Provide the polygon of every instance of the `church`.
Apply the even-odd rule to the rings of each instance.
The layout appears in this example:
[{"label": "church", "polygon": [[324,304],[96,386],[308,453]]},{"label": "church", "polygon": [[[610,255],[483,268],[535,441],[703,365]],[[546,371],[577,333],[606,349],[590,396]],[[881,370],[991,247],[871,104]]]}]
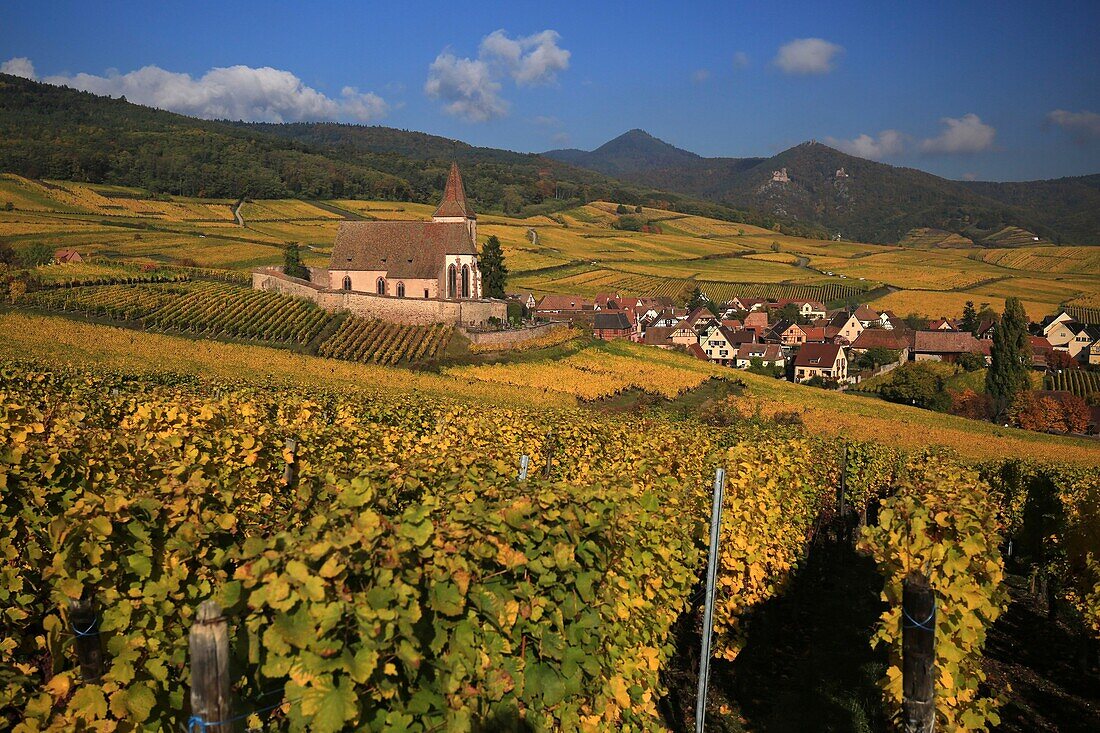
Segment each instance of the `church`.
[{"label": "church", "polygon": [[333,248],[328,273],[330,289],[401,298],[424,299],[477,300],[482,298],[482,282],[477,260],[477,218],[467,200],[458,166],[453,163],[446,184],[442,200],[430,221],[385,221],[341,222]]}]

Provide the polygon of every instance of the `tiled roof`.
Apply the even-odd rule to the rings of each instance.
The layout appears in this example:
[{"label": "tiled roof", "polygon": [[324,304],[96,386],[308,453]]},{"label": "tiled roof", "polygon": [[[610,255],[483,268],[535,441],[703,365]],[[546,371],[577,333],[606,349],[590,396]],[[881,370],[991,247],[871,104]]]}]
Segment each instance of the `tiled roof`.
[{"label": "tiled roof", "polygon": [[795,366],[823,368],[832,367],[836,360],[838,355],[842,351],[842,347],[836,344],[806,343],[799,350],[795,359]]},{"label": "tiled roof", "polygon": [[747,343],[739,346],[736,355],[737,359],[743,359],[760,358],[768,362],[776,361],[782,358],[782,352],[780,346],[776,344]]},{"label": "tiled roof", "polygon": [[593,326],[595,330],[630,330],[632,327],[629,319],[625,313],[621,311],[602,311],[596,313],[593,319]]},{"label": "tiled roof", "polygon": [[913,337],[913,351],[920,353],[987,353],[989,346],[988,342],[977,339],[969,332],[953,331],[939,331],[923,330],[914,332]]},{"label": "tiled roof", "polygon": [[462,223],[444,223],[417,221],[384,221],[350,222],[340,222],[331,256],[330,270],[385,270],[390,278],[436,279],[442,275],[445,254],[477,254],[466,225]]},{"label": "tiled roof", "polygon": [[439,206],[434,213],[433,217],[460,217],[474,219],[476,216],[467,201],[462,178],[456,163],[452,163],[451,169],[446,183],[442,200]]},{"label": "tiled roof", "polygon": [[897,330],[890,330],[879,328],[864,329],[852,343],[853,348],[861,349],[882,348],[897,350],[908,348],[909,342],[907,335]]}]

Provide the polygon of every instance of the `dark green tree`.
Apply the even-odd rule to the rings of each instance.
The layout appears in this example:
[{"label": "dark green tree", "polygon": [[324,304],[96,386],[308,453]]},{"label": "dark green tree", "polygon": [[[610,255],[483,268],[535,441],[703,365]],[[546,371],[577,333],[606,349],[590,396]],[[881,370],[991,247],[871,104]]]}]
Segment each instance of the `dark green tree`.
[{"label": "dark green tree", "polygon": [[946,411],[950,405],[950,398],[944,389],[944,379],[934,368],[920,362],[906,362],[890,373],[890,380],[879,389],[880,396],[889,401],[940,411]]},{"label": "dark green tree", "polygon": [[960,327],[962,331],[973,333],[978,329],[979,323],[977,313],[973,301],[966,301],[963,311],[962,318],[960,322]]},{"label": "dark green tree", "polygon": [[500,242],[496,235],[491,235],[483,247],[479,260],[479,266],[481,270],[483,291],[485,296],[493,298],[504,298],[508,271],[504,261],[504,257]]},{"label": "dark green tree", "polygon": [[994,330],[991,353],[992,363],[986,374],[986,391],[994,401],[998,413],[1004,412],[1018,393],[1029,389],[1032,356],[1027,327],[1028,320],[1019,299],[1015,297],[1006,299],[1005,309],[998,327]]},{"label": "dark green tree", "polygon": [[301,279],[309,280],[309,269],[301,263],[299,245],[296,243],[289,243],[284,250],[284,274]]},{"label": "dark green tree", "polygon": [[692,291],[686,302],[686,306],[689,310],[693,310],[701,306],[707,305],[708,301],[704,296],[699,286],[695,286]]},{"label": "dark green tree", "polygon": [[18,257],[21,264],[27,268],[33,268],[51,262],[54,255],[54,249],[50,246],[41,242],[35,242],[19,251]]}]

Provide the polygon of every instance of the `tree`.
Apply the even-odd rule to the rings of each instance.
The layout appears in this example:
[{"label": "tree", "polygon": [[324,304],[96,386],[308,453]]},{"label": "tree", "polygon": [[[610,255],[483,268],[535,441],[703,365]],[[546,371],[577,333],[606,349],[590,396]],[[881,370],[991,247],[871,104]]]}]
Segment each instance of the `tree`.
[{"label": "tree", "polygon": [[883,347],[874,347],[867,350],[856,359],[856,365],[861,368],[869,369],[873,370],[885,365],[898,361],[899,353],[900,352]]},{"label": "tree", "polygon": [[779,241],[773,241],[770,247],[771,251],[776,253],[780,252],[781,247]]},{"label": "tree", "polygon": [[950,412],[955,415],[978,420],[990,420],[993,416],[993,408],[991,399],[985,393],[978,393],[971,389],[967,388],[959,392],[951,393],[951,403]]},{"label": "tree", "polygon": [[880,394],[883,398],[893,402],[915,405],[923,408],[944,411],[950,407],[950,397],[944,392],[944,379],[936,369],[920,362],[909,362],[900,366],[890,373],[890,381],[881,387]]},{"label": "tree", "polygon": [[479,266],[481,270],[483,290],[485,296],[493,298],[504,298],[508,271],[504,261],[504,257],[500,242],[496,235],[491,235],[483,246],[479,261]]},{"label": "tree", "polygon": [[33,268],[51,262],[54,255],[54,249],[45,243],[37,242],[30,245],[19,252],[18,258],[22,266],[26,268]]},{"label": "tree", "polygon": [[284,250],[284,274],[292,277],[309,280],[309,269],[301,263],[299,245],[296,243],[289,243]]},{"label": "tree", "polygon": [[1011,296],[1006,301],[1005,309],[999,325],[994,331],[991,355],[992,363],[986,375],[986,391],[994,401],[999,414],[1011,404],[1018,394],[1030,388],[1030,372],[1032,356],[1027,327],[1028,321],[1019,299]]},{"label": "tree", "polygon": [[966,372],[971,372],[976,371],[985,367],[986,363],[984,355],[976,353],[965,352],[958,355],[955,363]]},{"label": "tree", "polygon": [[973,301],[966,301],[963,312],[962,318],[960,322],[960,329],[967,332],[976,333],[979,323]]},{"label": "tree", "polygon": [[16,263],[17,258],[14,250],[9,243],[0,241],[0,264],[12,266]]},{"label": "tree", "polygon": [[637,205],[634,209],[634,212],[638,214],[642,214],[643,212],[643,208],[641,205]]},{"label": "tree", "polygon": [[621,215],[629,213],[629,209],[625,205],[620,203],[616,208],[616,214]]},{"label": "tree", "polygon": [[703,294],[699,286],[695,286],[686,302],[686,306],[689,310],[694,310],[699,307],[704,306],[709,302]]}]

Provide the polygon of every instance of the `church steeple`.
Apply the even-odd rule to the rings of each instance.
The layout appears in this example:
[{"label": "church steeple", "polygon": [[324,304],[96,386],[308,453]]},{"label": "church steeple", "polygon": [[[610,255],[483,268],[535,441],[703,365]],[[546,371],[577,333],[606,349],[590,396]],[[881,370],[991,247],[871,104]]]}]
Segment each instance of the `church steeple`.
[{"label": "church steeple", "polygon": [[476,215],[468,204],[461,175],[457,163],[453,162],[449,174],[445,187],[441,203],[433,215],[433,219],[439,219],[460,218],[470,220],[476,219]]}]

